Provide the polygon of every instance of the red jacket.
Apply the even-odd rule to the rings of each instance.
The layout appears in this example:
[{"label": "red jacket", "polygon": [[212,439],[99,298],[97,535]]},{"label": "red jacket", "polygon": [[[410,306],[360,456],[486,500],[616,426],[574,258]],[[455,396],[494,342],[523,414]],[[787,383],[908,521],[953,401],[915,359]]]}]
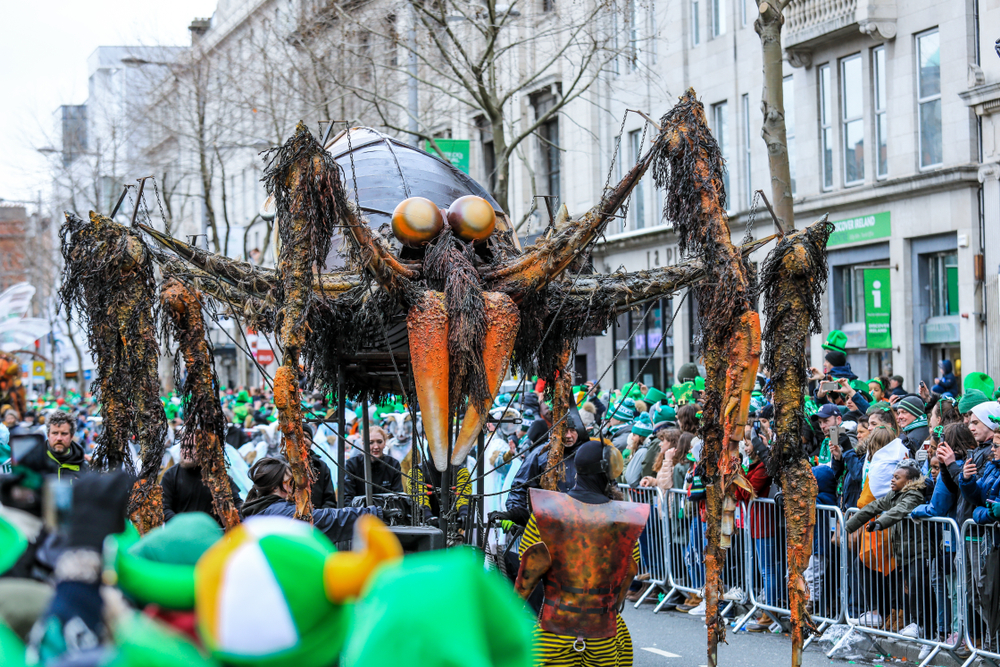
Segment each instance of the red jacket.
[{"label": "red jacket", "polygon": [[[752,538],[764,538],[773,537],[777,506],[769,503],[753,503],[750,507],[750,530]],[[746,471],[746,476],[752,487],[757,498],[767,498],[770,491],[771,479],[763,462],[756,462]],[[742,488],[737,487],[734,494],[737,501],[746,503],[750,501],[750,494]]]}]

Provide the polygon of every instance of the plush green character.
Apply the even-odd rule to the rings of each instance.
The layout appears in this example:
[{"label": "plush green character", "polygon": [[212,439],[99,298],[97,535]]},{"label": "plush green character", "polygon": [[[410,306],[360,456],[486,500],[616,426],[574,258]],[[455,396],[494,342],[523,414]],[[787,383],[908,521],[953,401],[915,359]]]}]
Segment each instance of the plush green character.
[{"label": "plush green character", "polygon": [[965,391],[974,390],[980,391],[987,397],[993,396],[996,388],[994,381],[989,375],[979,372],[973,372],[964,376],[962,380],[962,386]]},{"label": "plush green character", "polygon": [[396,667],[400,665],[419,665],[423,667],[530,667],[533,663],[532,620],[524,610],[523,602],[514,592],[508,581],[503,581],[496,573],[485,571],[481,560],[463,548],[409,555],[396,565],[387,566],[377,573],[353,608],[351,633],[340,664],[344,667]]},{"label": "plush green character", "polygon": [[695,389],[695,381],[689,381],[679,384],[673,385],[672,389],[672,393],[675,401],[678,406],[682,406],[692,402]]}]

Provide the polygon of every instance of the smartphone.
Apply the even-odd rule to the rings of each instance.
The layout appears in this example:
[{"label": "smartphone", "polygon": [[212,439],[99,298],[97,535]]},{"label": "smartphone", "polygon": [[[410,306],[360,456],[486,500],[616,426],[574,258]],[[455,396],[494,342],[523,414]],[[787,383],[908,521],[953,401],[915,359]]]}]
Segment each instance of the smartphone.
[{"label": "smartphone", "polygon": [[819,387],[820,391],[827,393],[839,391],[841,388],[840,384],[836,382],[826,381],[822,381]]},{"label": "smartphone", "polygon": [[761,422],[758,420],[753,422],[753,429],[759,433],[761,428]]},{"label": "smartphone", "polygon": [[919,383],[919,387],[924,388],[926,388],[926,386],[925,382],[921,380]]},{"label": "smartphone", "polygon": [[63,531],[69,527],[72,508],[72,482],[68,479],[58,479],[54,475],[45,479],[42,498],[42,520],[50,532]]}]

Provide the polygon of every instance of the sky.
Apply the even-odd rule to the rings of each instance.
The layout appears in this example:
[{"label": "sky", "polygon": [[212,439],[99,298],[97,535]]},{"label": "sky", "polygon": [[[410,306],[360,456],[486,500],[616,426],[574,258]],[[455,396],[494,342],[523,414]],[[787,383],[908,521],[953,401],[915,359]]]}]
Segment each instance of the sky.
[{"label": "sky", "polygon": [[0,190],[0,200],[36,200],[41,190],[43,198],[49,188],[49,158],[36,150],[51,144],[55,120],[54,112],[61,104],[82,104],[87,98],[87,58],[99,46],[154,44],[177,46],[191,43],[187,27],[193,18],[211,16],[217,3],[211,0],[0,0]]}]

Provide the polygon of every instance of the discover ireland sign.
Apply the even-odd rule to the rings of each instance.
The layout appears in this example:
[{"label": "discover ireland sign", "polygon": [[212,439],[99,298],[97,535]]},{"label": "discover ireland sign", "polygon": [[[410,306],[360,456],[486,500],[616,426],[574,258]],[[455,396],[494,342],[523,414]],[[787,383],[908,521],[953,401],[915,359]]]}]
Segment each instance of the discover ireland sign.
[{"label": "discover ireland sign", "polygon": [[828,247],[889,238],[891,234],[890,212],[886,211],[833,222],[835,229],[828,240]]}]

